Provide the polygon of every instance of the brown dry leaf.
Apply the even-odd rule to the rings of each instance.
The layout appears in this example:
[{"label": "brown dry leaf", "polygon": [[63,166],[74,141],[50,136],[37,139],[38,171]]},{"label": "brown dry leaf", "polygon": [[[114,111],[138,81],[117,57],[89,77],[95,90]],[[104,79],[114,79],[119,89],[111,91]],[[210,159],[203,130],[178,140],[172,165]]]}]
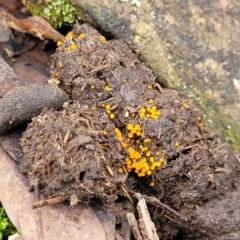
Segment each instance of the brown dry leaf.
[{"label": "brown dry leaf", "polygon": [[[36,222],[37,218],[35,210],[32,209],[33,199],[33,193],[28,191],[26,179],[19,171],[16,164],[5,151],[1,145],[0,147],[0,176],[1,174],[0,183],[0,200],[6,210],[8,215],[22,237],[24,240],[33,240],[38,239]],[[92,239],[107,240],[106,233],[103,226],[91,208],[86,206],[78,205],[75,209],[71,209],[63,204],[59,204],[54,206],[48,206],[41,208],[44,238],[50,240],[57,239],[61,240],[68,239],[80,239],[85,240]]]},{"label": "brown dry leaf", "polygon": [[28,33],[41,39],[41,40],[46,39],[50,39],[56,42],[56,41],[61,40],[65,37],[51,27],[51,26],[46,20],[41,17],[35,16],[28,17],[24,19],[18,19],[16,18],[12,15],[2,9],[0,9],[0,16],[4,17],[7,25],[12,28],[19,32]]}]

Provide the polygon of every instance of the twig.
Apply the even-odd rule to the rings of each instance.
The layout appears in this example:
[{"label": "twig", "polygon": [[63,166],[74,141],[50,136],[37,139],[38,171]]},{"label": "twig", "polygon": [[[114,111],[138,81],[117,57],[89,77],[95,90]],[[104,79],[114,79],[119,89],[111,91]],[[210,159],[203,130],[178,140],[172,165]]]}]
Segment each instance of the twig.
[{"label": "twig", "polygon": [[177,223],[177,221],[176,221],[172,218],[166,215],[163,216],[165,217],[172,221],[173,222]]},{"label": "twig", "polygon": [[131,197],[128,193],[127,191],[123,186],[122,184],[121,186],[120,186],[123,191],[124,192],[126,196],[133,205],[133,201]]},{"label": "twig", "polygon": [[137,210],[139,218],[138,221],[140,230],[144,240],[159,240],[159,238],[157,234],[157,230],[156,229],[155,224],[152,220],[147,206],[146,201],[143,197],[141,197],[138,202],[137,205]]},{"label": "twig", "polygon": [[235,154],[239,162],[240,162],[240,159],[237,154]]},{"label": "twig", "polygon": [[[35,210],[37,217],[36,223],[37,227],[37,230],[38,240],[44,240],[44,238],[42,224],[41,210],[40,208],[36,208]],[[40,198],[39,186],[37,182],[35,185],[34,183],[34,200],[39,202]]]},{"label": "twig", "polygon": [[173,209],[165,204],[159,201],[157,198],[148,196],[138,193],[135,192],[131,190],[128,190],[129,192],[133,194],[133,196],[139,200],[139,199],[143,198],[147,201],[146,202],[156,207],[160,207],[165,210],[179,217],[184,220],[187,220],[187,218],[182,215],[178,212]]},{"label": "twig", "polygon": [[155,83],[155,85],[160,93],[164,91],[163,90],[159,83]]},{"label": "twig", "polygon": [[138,223],[134,214],[130,212],[128,212],[127,215],[128,222],[131,228],[133,234],[136,240],[141,240],[143,239],[140,231]]},{"label": "twig", "polygon": [[41,200],[37,201],[33,204],[33,208],[37,208],[42,207],[46,205],[51,205],[63,202],[66,199],[60,196],[58,197],[56,197],[48,199]]}]

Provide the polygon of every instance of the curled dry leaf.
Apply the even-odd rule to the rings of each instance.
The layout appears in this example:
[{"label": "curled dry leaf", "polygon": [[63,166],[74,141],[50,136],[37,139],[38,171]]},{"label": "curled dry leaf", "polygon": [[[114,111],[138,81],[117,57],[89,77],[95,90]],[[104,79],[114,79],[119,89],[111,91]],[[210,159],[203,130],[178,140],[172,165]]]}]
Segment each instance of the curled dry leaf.
[{"label": "curled dry leaf", "polygon": [[59,32],[52,28],[50,24],[44,19],[41,17],[35,16],[31,16],[24,19],[18,19],[16,18],[12,15],[2,9],[0,9],[0,16],[4,17],[7,25],[12,28],[19,32],[28,33],[41,39],[41,40],[46,39],[50,39],[54,41],[55,42],[64,38]]}]

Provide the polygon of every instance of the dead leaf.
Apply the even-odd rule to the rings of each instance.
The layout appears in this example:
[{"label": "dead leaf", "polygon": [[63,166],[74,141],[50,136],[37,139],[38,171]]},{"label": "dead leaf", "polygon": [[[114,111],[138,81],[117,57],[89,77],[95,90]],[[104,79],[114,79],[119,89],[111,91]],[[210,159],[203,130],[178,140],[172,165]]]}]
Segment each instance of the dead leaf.
[{"label": "dead leaf", "polygon": [[54,29],[51,26],[44,18],[36,16],[31,16],[24,19],[18,19],[4,10],[0,8],[0,16],[5,17],[6,24],[17,31],[25,33],[28,33],[41,39],[41,40],[46,39],[50,39],[54,41],[63,40],[64,36]]},{"label": "dead leaf", "polygon": [[[0,200],[11,220],[24,240],[33,240],[37,239],[36,213],[34,209],[32,209],[33,199],[33,193],[28,191],[28,188],[26,184],[26,179],[19,171],[17,165],[9,156],[0,145],[0,176],[1,174],[0,183]],[[71,209],[67,206],[63,204],[58,204],[54,206],[48,206],[41,208],[44,238],[50,240],[57,239],[61,240],[68,239],[78,239],[85,240],[92,239],[107,240],[106,233],[103,226],[94,212],[90,207],[79,205],[75,208]]]},{"label": "dead leaf", "polygon": [[92,208],[98,217],[104,228],[106,233],[107,239],[110,240],[115,239],[115,229],[116,219],[115,215],[108,214],[105,212],[99,207],[95,205],[91,205]]}]

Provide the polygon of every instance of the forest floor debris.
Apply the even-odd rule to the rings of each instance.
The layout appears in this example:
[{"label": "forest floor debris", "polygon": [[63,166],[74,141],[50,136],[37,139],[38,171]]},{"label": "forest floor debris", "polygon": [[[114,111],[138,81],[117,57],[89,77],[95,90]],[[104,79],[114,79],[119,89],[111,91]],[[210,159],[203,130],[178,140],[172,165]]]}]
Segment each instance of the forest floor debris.
[{"label": "forest floor debris", "polygon": [[[50,71],[52,76],[51,83],[57,84],[71,96],[71,101],[64,104],[61,111],[46,110],[32,120],[23,136],[21,142],[23,153],[22,169],[26,171],[31,182],[38,180],[41,190],[47,198],[57,198],[68,199],[73,207],[79,201],[86,203],[98,200],[107,212],[116,213],[118,223],[122,215],[129,213],[121,203],[120,199],[125,197],[131,200],[131,195],[128,190],[137,191],[148,196],[153,196],[185,216],[187,220],[171,215],[167,211],[148,205],[148,210],[156,227],[159,238],[168,239],[178,236],[179,232],[185,237],[198,237],[202,239],[228,233],[228,229],[223,227],[220,232],[216,232],[214,227],[206,233],[203,219],[209,217],[205,211],[198,213],[198,206],[204,207],[213,200],[232,194],[236,191],[236,185],[239,180],[239,162],[228,146],[221,142],[217,134],[205,126],[198,110],[179,97],[176,91],[159,88],[155,83],[153,74],[145,65],[141,63],[123,41],[119,40],[108,41],[94,29],[85,25],[76,25],[73,31],[68,33],[65,40],[57,43],[59,47],[52,57]],[[233,224],[240,222],[236,217]],[[232,218],[229,212],[227,219]],[[235,202],[237,208],[240,202]]]}]

